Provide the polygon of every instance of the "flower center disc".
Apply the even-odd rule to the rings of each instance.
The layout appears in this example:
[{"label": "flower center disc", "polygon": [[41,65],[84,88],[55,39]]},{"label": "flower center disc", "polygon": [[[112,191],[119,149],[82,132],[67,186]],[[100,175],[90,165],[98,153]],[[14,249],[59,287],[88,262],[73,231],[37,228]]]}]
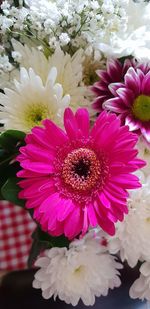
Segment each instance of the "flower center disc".
[{"label": "flower center disc", "polygon": [[70,153],[67,156],[64,161],[63,165],[62,176],[65,183],[70,186],[75,190],[82,191],[89,190],[93,188],[97,182],[99,178],[101,171],[101,165],[94,151],[86,148],[80,148],[75,150],[74,150]]},{"label": "flower center disc", "polygon": [[26,123],[27,121],[28,126],[32,128],[33,127],[37,125],[41,125],[42,120],[46,118],[47,118],[47,116],[48,112],[46,107],[41,104],[42,105],[38,104],[34,104],[34,102],[31,107],[30,105],[26,111],[25,118]]},{"label": "flower center disc", "polygon": [[138,96],[134,102],[132,110],[135,117],[140,120],[144,122],[150,121],[150,97],[145,95],[140,95],[139,98]]}]

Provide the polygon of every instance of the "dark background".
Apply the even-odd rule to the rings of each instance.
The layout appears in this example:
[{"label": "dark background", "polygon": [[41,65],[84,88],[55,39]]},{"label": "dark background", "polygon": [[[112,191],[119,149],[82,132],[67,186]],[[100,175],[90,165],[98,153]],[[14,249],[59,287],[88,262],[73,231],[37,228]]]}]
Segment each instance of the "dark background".
[{"label": "dark background", "polygon": [[85,307],[81,301],[78,306],[74,307],[58,300],[56,302],[52,299],[48,300],[44,300],[41,295],[41,290],[36,290],[32,288],[32,282],[34,274],[33,270],[22,271],[18,272],[14,272],[7,275],[3,280],[2,285],[0,288],[0,309],[29,309],[33,308],[38,309],[74,309],[72,308],[81,309],[91,308],[94,309],[146,309],[146,303],[135,300],[130,299],[128,293],[130,287],[134,281],[139,275],[137,268],[133,269],[129,268],[126,265],[121,274],[122,286],[111,291],[107,297],[103,297],[97,298],[95,305],[92,307]]}]

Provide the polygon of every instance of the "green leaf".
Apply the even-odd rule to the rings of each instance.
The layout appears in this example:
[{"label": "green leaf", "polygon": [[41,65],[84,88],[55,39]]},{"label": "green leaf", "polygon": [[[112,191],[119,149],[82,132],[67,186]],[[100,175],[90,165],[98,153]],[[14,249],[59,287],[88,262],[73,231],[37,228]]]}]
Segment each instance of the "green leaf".
[{"label": "green leaf", "polygon": [[18,183],[18,179],[14,177],[15,178],[9,178],[6,182],[2,187],[1,190],[1,194],[3,198],[4,199],[13,203],[19,206],[24,207],[25,207],[25,201],[18,198],[18,195],[20,191],[20,189],[17,183]]},{"label": "green leaf", "polygon": [[37,237],[40,241],[44,241],[48,242],[50,247],[69,247],[69,243],[70,243],[68,239],[63,235],[58,237],[54,237],[45,232],[44,232],[38,227],[37,233]]},{"label": "green leaf", "polygon": [[39,226],[38,226],[32,235],[33,241],[33,242],[29,256],[28,262],[28,266],[31,267],[39,255],[43,250],[49,249],[55,247],[69,247],[69,240],[63,235],[58,237],[54,237],[45,232],[43,232]]},{"label": "green leaf", "polygon": [[3,147],[3,149],[8,151],[12,153],[12,150],[14,150],[18,144],[18,143],[23,142],[26,135],[24,132],[16,130],[8,130],[6,131],[2,133],[1,132],[0,139],[0,145],[2,149]]},{"label": "green leaf", "polygon": [[132,61],[133,57],[132,55],[128,55],[130,56],[126,56],[119,58],[119,62],[120,60],[121,64],[125,64],[124,63],[126,59],[131,59]]},{"label": "green leaf", "polygon": [[14,5],[17,7],[21,6],[20,5],[19,0],[14,0]]},{"label": "green leaf", "polygon": [[6,167],[8,167],[8,169],[11,164],[8,164],[17,156],[14,154],[7,153],[7,155],[5,151],[3,155],[0,159],[0,173],[2,173],[2,170]]},{"label": "green leaf", "polygon": [[[19,152],[19,147],[23,145],[24,145],[24,143],[25,133],[20,131],[14,130],[7,130],[9,131],[2,132],[0,135],[0,199],[4,199],[8,200],[12,202],[16,202],[17,200],[17,204],[23,206],[23,201],[19,200],[17,195],[19,191],[19,188],[15,182],[15,188],[14,185],[14,181],[13,184],[12,191],[10,194],[10,188],[11,184],[9,180],[8,179],[14,177],[12,178],[16,179],[16,173],[19,171],[20,167],[19,163],[15,161],[15,159]],[[7,186],[9,191],[7,193]]]},{"label": "green leaf", "polygon": [[36,239],[34,239],[30,250],[28,261],[28,267],[31,268],[39,255],[42,251],[48,249],[48,243],[46,242],[42,242]]},{"label": "green leaf", "polygon": [[4,157],[5,153],[5,150],[4,149],[0,149],[0,159]]},{"label": "green leaf", "polygon": [[47,59],[53,54],[52,48],[51,50],[48,46],[44,46],[44,54]]},{"label": "green leaf", "polygon": [[[20,170],[20,166],[18,162],[14,162],[13,164],[8,164],[10,163],[5,161],[5,164],[2,165],[2,167],[0,163],[0,189],[5,184],[8,179],[13,177],[14,178],[16,177],[16,173]],[[0,198],[1,200],[4,199],[4,198],[1,193],[1,189],[0,191]]]}]

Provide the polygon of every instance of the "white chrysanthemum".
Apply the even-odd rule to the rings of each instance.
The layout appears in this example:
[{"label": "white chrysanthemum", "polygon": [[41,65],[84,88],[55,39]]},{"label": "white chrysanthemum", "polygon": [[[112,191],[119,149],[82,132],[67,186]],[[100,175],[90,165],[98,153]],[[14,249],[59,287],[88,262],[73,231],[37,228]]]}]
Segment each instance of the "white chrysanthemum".
[{"label": "white chrysanthemum", "polygon": [[131,298],[135,299],[138,298],[142,300],[146,299],[146,300],[150,301],[150,262],[144,262],[141,267],[140,270],[141,275],[140,276],[133,284],[130,289],[130,291],[129,293]]},{"label": "white chrysanthemum", "polygon": [[68,54],[62,51],[59,46],[55,50],[54,54],[47,59],[42,51],[38,50],[39,49],[33,47],[31,48],[26,45],[24,46],[20,43],[12,39],[13,46],[15,51],[20,53],[22,57],[20,63],[24,67],[28,70],[31,66],[37,75],[39,75],[44,83],[46,82],[49,72],[52,67],[57,67],[57,75],[56,82],[62,84],[63,89],[65,94],[69,94],[71,99],[71,105],[75,108],[81,104],[83,104],[85,101],[84,97],[86,93],[86,89],[84,87],[80,87],[82,80],[82,69],[83,71],[82,64],[84,59],[83,56],[83,52],[80,48],[72,57]]},{"label": "white chrysanthemum", "polygon": [[126,9],[126,18],[127,16],[126,30],[117,32],[115,32],[111,38],[110,43],[106,43],[102,42],[98,43],[100,50],[104,52],[105,55],[110,56],[121,57],[125,56],[132,55],[139,60],[143,59],[144,60],[150,59],[150,35],[149,37],[150,29],[149,21],[150,19],[150,4],[143,1],[139,3],[134,2],[133,0],[129,0]]},{"label": "white chrysanthemum", "polygon": [[28,72],[25,68],[21,68],[20,75],[20,82],[15,80],[15,89],[13,90],[5,88],[5,93],[0,95],[0,122],[4,124],[4,129],[14,129],[21,130],[27,132],[31,130],[31,128],[37,125],[40,125],[42,120],[46,118],[50,118],[52,120],[56,123],[61,125],[63,121],[63,113],[65,108],[69,105],[70,101],[70,96],[68,95],[63,96],[63,89],[61,84],[55,83],[57,75],[57,70],[54,66],[50,71],[47,78],[45,85],[39,76],[30,68]]},{"label": "white chrysanthemum", "polygon": [[41,268],[35,275],[35,279],[33,282],[33,287],[42,289],[42,294],[45,299],[52,297],[56,298],[57,296],[62,300],[69,304],[70,303],[74,306],[78,304],[79,300],[81,299],[85,305],[94,305],[95,301],[95,296],[107,295],[109,287],[112,289],[119,286],[121,282],[120,281],[118,269],[122,268],[122,265],[116,262],[115,258],[107,253],[103,253],[99,244],[94,238],[86,237],[84,239],[75,241],[70,245],[69,249],[65,248],[53,248],[46,252],[46,256],[38,259],[35,265]]},{"label": "white chrysanthemum", "polygon": [[148,175],[146,176],[150,175],[150,143],[148,146],[148,142],[147,144],[142,138],[140,138],[138,143],[137,146],[139,153],[139,157],[144,160],[146,161],[146,165],[143,169],[142,167],[142,171],[143,171],[145,175]]},{"label": "white chrysanthemum", "polygon": [[128,264],[133,267],[137,264],[138,260],[147,260],[150,256],[150,176],[145,177],[143,173],[139,171],[139,177],[141,178],[142,186],[139,190],[133,190],[130,195],[128,202],[129,208],[129,213],[125,218],[124,222],[118,224],[116,234],[114,238],[116,241],[118,249],[120,245],[120,254],[122,261],[127,260]]}]

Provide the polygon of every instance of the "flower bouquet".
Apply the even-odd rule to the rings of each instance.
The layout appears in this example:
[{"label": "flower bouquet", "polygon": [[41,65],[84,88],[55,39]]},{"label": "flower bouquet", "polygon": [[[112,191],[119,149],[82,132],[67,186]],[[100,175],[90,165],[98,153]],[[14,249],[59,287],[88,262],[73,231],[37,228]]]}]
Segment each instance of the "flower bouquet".
[{"label": "flower bouquet", "polygon": [[148,1],[116,0],[55,0],[14,0],[1,3],[0,28],[1,43],[0,48],[0,116],[1,130],[0,139],[0,198],[26,209],[37,226],[32,236],[33,242],[28,261],[29,266],[38,267],[32,287],[42,290],[43,298],[57,297],[75,306],[81,299],[85,305],[93,305],[96,297],[108,295],[108,290],[121,286],[119,270],[123,267],[122,262],[127,261],[130,267],[134,267],[140,260],[141,265],[139,278],[134,282],[130,290],[130,297],[150,300],[150,127],[150,5]]}]

